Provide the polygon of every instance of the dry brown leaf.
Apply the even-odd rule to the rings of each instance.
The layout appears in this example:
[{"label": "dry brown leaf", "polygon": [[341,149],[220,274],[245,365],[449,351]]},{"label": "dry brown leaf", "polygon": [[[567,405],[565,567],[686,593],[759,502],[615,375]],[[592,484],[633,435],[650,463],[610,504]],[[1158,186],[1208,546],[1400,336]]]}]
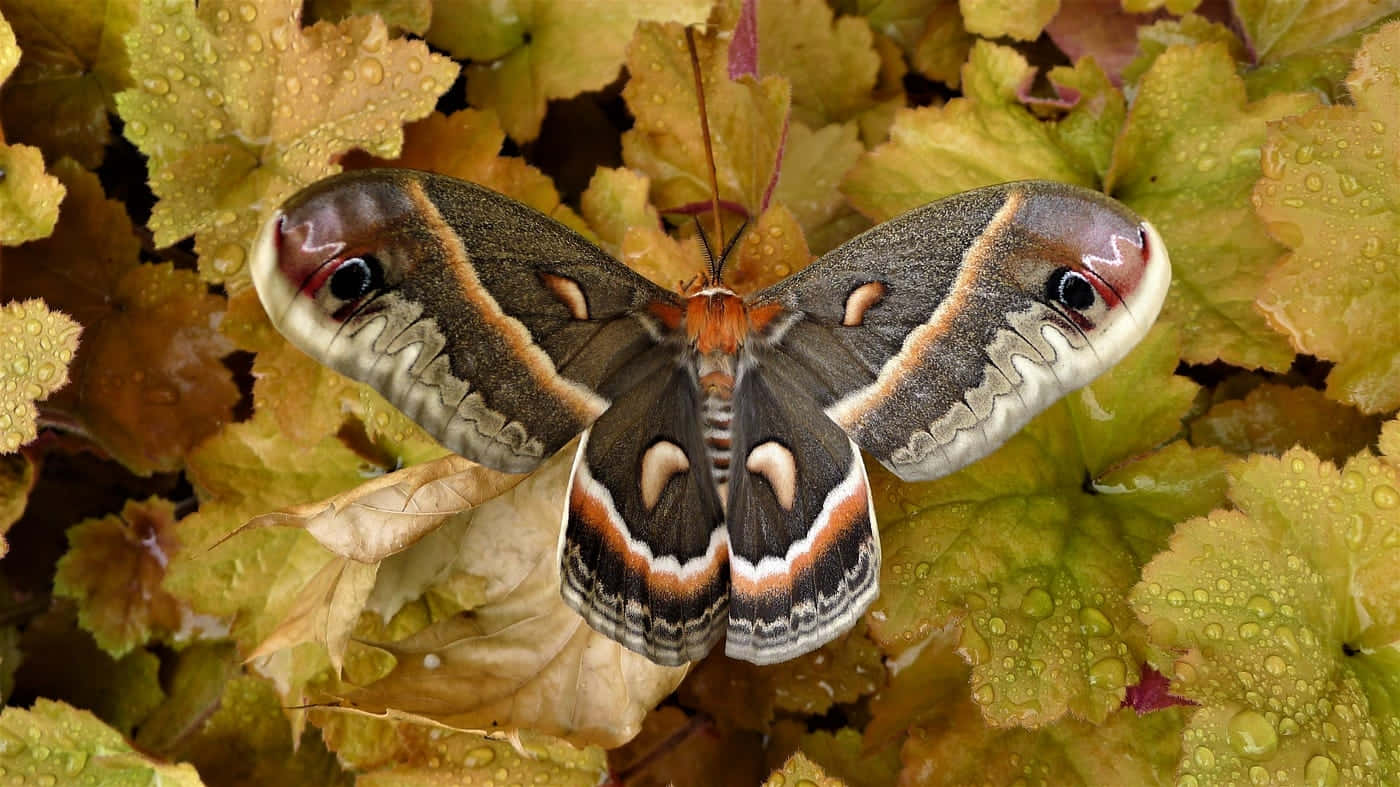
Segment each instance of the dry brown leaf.
[{"label": "dry brown leaf", "polygon": [[519,483],[525,476],[491,470],[454,454],[384,475],[328,499],[285,509],[253,518],[239,530],[273,526],[303,528],[334,554],[363,563],[375,563],[413,545],[443,522],[497,496]]}]

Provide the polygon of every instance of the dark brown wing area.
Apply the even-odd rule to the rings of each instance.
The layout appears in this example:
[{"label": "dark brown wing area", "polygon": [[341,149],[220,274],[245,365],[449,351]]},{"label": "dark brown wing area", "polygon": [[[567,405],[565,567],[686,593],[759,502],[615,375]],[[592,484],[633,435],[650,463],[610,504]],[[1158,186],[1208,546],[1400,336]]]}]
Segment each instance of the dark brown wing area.
[{"label": "dark brown wing area", "polygon": [[333,369],[369,383],[455,452],[503,471],[522,472],[533,468],[600,415],[616,395],[634,382],[625,367],[659,342],[657,327],[644,310],[652,301],[671,301],[675,296],[639,277],[564,225],[494,191],[452,178],[409,170],[365,170],[320,181],[290,199],[264,229],[254,250],[253,277],[264,305],[277,327],[296,345]]},{"label": "dark brown wing area", "polygon": [[737,385],[728,512],[732,586],[726,651],[729,656],[761,664],[781,662],[812,650],[850,628],[878,594],[880,552],[862,457],[848,436],[826,417],[808,392],[767,376],[763,356],[741,374]]},{"label": "dark brown wing area", "polygon": [[729,594],[728,555],[722,506],[715,487],[698,417],[699,393],[690,370],[677,366],[674,356],[659,348],[641,364],[651,370],[586,432],[572,475],[561,558],[563,596],[595,629],[660,663],[674,665],[704,657],[724,630]]}]

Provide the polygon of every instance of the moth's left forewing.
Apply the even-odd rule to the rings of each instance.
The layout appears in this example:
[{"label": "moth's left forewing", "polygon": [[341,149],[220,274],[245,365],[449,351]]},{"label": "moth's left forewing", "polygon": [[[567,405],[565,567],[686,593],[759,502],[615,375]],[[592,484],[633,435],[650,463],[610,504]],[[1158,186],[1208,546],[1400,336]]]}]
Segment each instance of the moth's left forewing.
[{"label": "moth's left forewing", "polygon": [[837,248],[798,274],[752,297],[755,304],[778,302],[794,315],[771,329],[766,339],[779,353],[770,370],[798,388],[815,392],[826,414],[868,452],[906,480],[924,480],[948,474],[993,451],[1046,406],[1108,370],[1144,336],[1157,316],[1170,283],[1170,263],[1157,231],[1125,207],[1097,192],[1050,182],[1020,182],[961,193],[890,220]]}]

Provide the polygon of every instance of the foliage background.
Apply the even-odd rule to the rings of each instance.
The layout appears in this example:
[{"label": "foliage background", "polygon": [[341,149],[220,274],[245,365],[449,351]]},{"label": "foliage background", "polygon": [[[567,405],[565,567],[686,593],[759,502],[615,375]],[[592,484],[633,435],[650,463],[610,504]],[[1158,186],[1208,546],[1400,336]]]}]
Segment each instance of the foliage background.
[{"label": "foliage background", "polygon": [[[0,567],[0,773],[40,784],[599,784],[965,784],[1395,784],[1400,774],[1400,238],[1400,5],[1394,2],[1135,0],[763,0],[757,2],[577,0],[0,0],[0,252],[0,523],[8,540]],[[687,671],[656,668],[591,633],[559,603],[552,562],[567,456],[524,480],[484,471],[444,452],[371,392],[313,364],[270,329],[247,279],[247,246],[260,219],[297,188],[340,169],[389,162],[475,179],[568,223],[644,274],[673,287],[699,270],[688,217],[705,213],[710,191],[680,24],[706,23],[700,46],[728,226],[752,218],[730,282],[745,290],[779,278],[871,224],[948,193],[1008,179],[1050,178],[1105,190],[1152,220],[1171,247],[1175,279],[1162,319],[1138,350],[1101,380],[1052,408],[993,456],[941,481],[904,485],[871,464],[886,560],[880,600],[853,633],[787,665],[762,669],[714,655]]]}]

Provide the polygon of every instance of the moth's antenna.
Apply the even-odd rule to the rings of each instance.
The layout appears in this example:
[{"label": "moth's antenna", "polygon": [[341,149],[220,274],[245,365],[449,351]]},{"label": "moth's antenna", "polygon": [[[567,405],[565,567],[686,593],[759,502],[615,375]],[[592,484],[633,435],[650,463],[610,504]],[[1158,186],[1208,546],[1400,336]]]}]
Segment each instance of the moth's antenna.
[{"label": "moth's antenna", "polygon": [[[718,189],[717,174],[708,120],[701,67],[692,27],[685,27],[685,34],[694,76],[701,127],[710,178],[712,205],[712,213],[714,217],[714,230],[718,242],[723,243],[725,236]],[[706,240],[705,249],[710,265],[713,284],[720,284],[720,267],[729,248],[728,244],[717,263]]]},{"label": "moth's antenna", "polygon": [[732,238],[727,242],[720,255],[716,266],[712,262],[712,267],[716,268],[715,272],[716,282],[718,282],[722,276],[723,268],[729,258],[731,253],[743,235],[749,223],[747,218],[741,225]]},{"label": "moth's antenna", "polygon": [[[713,253],[713,249],[703,227],[702,221],[701,223],[697,217],[695,224],[697,233],[708,268],[713,275],[716,271],[716,259]],[[724,252],[727,253],[727,247]],[[722,256],[720,261],[722,265]]]}]

